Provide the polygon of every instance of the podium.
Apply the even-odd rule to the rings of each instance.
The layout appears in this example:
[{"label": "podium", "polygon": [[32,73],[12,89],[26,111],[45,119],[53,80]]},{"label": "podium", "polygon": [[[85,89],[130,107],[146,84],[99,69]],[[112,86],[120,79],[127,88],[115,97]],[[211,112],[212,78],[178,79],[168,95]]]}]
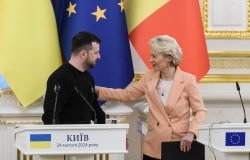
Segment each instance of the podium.
[{"label": "podium", "polygon": [[129,126],[128,124],[86,124],[82,125],[26,125],[15,128],[15,136],[16,134],[15,143],[17,149],[21,151],[25,155],[79,155],[102,154],[122,154],[127,153],[126,146],[126,136]]},{"label": "podium", "polygon": [[224,124],[219,124],[203,125],[199,126],[199,136],[197,140],[199,142],[205,145],[210,148],[211,152],[214,149],[220,152],[221,154],[221,159],[234,160],[249,160],[250,144],[250,123],[222,123]]}]

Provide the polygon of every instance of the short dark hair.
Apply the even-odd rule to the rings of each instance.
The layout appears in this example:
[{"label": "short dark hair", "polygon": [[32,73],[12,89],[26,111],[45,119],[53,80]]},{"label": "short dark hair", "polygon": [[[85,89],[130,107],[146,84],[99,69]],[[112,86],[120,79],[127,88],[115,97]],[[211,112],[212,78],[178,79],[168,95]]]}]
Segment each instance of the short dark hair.
[{"label": "short dark hair", "polygon": [[92,42],[96,42],[100,44],[101,43],[101,39],[94,34],[89,32],[81,32],[77,33],[73,38],[72,41],[72,45],[71,52],[72,54],[76,54],[82,50],[84,50],[88,51],[92,49]]}]

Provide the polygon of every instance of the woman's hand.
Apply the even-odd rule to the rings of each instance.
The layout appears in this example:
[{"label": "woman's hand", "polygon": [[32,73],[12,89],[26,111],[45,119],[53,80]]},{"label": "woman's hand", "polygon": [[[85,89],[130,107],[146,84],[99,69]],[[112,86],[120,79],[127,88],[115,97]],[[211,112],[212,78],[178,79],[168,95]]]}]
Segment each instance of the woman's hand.
[{"label": "woman's hand", "polygon": [[190,132],[189,132],[184,136],[182,138],[180,144],[180,150],[184,152],[188,152],[191,148],[191,145],[194,138],[194,133]]}]

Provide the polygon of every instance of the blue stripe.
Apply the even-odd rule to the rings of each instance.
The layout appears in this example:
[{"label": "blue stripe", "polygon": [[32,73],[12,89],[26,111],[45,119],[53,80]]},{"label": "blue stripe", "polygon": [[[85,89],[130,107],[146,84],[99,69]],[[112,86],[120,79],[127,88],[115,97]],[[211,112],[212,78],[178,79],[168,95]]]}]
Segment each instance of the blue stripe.
[{"label": "blue stripe", "polygon": [[30,141],[51,141],[51,134],[30,134]]}]

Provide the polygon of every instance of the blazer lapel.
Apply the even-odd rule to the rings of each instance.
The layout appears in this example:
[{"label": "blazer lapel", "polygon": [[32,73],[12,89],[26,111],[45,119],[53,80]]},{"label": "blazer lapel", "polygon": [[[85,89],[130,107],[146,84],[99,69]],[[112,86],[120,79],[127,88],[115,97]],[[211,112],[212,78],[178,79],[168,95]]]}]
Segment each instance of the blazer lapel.
[{"label": "blazer lapel", "polygon": [[156,97],[159,97],[157,92],[156,87],[160,77],[160,72],[154,72],[152,76],[151,74],[148,82],[148,91],[152,98],[153,96],[153,99],[151,100],[157,102],[158,105],[158,102],[160,99],[158,98],[159,100],[156,100]]},{"label": "blazer lapel", "polygon": [[159,95],[158,94],[156,87],[160,77],[160,72],[156,72],[153,74],[157,74],[155,75],[151,75],[147,84],[148,84],[148,91],[150,95],[151,99],[154,103],[157,108],[155,109],[158,109],[165,119],[169,122],[170,122],[170,121],[165,110],[165,108],[161,100]]},{"label": "blazer lapel", "polygon": [[183,73],[177,66],[177,68],[173,82],[171,88],[167,104],[166,110],[167,114],[170,114],[174,107],[179,97],[182,92],[184,87],[184,82]]}]

